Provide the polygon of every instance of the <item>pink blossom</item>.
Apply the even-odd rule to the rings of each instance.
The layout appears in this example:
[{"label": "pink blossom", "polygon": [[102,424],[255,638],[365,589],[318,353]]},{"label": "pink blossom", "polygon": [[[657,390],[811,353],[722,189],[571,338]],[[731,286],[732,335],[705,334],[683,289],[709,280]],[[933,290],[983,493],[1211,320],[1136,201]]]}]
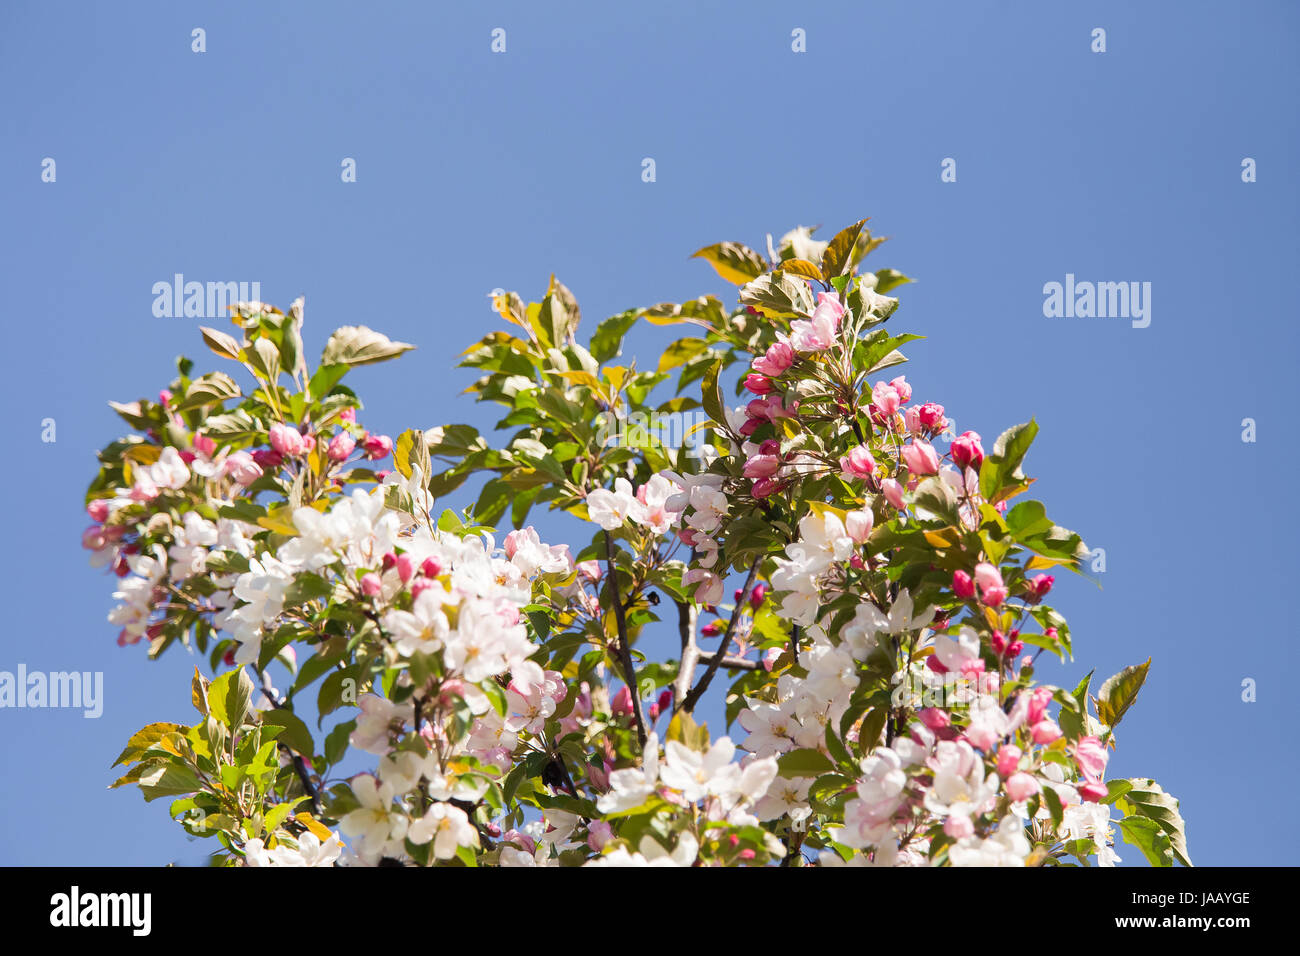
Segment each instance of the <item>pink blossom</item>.
[{"label": "pink blossom", "polygon": [[414,575],[415,571],[414,561],[409,553],[404,552],[396,557],[395,565],[399,578],[404,584],[409,582]]},{"label": "pink blossom", "polygon": [[260,449],[251,453],[251,457],[256,464],[263,469],[267,469],[271,470],[278,469],[283,463],[283,455],[277,451],[265,449]]},{"label": "pink blossom", "polygon": [[937,708],[927,707],[918,711],[917,716],[927,728],[934,732],[950,727],[951,723],[949,714],[945,711]]},{"label": "pink blossom", "polygon": [[1050,687],[1038,687],[1029,693],[1027,712],[1027,723],[1034,724],[1040,722],[1046,715],[1046,711],[1052,700],[1053,692]]},{"label": "pink blossom", "polygon": [[211,438],[200,433],[196,433],[192,442],[194,448],[198,453],[210,458],[216,450],[216,442]]},{"label": "pink blossom", "polygon": [[364,595],[373,597],[379,595],[382,591],[382,582],[380,578],[377,574],[370,572],[363,576],[360,583],[362,592]]},{"label": "pink blossom", "polygon": [[917,416],[921,425],[926,429],[934,432],[941,431],[946,422],[944,406],[934,403],[926,403],[917,407]]},{"label": "pink blossom", "polygon": [[912,398],[912,389],[909,383],[906,382],[905,376],[899,376],[889,382],[889,384],[895,391],[902,403],[907,403]]},{"label": "pink blossom", "polygon": [[612,825],[603,820],[593,820],[588,825],[588,833],[587,844],[590,849],[599,853],[603,848],[613,837]]},{"label": "pink blossom", "polygon": [[91,519],[99,523],[103,523],[107,519],[109,512],[109,506],[107,501],[102,499],[98,499],[90,502],[87,506],[87,512]]},{"label": "pink blossom", "polygon": [[1051,590],[1055,580],[1054,576],[1039,574],[1030,579],[1028,583],[1030,589],[1029,600],[1033,603],[1039,603]]},{"label": "pink blossom", "polygon": [[975,593],[975,586],[969,574],[962,570],[956,570],[953,576],[953,590],[958,599],[965,600],[972,598]]},{"label": "pink blossom", "polygon": [[980,590],[984,603],[992,607],[998,607],[1007,596],[1007,590],[997,567],[987,562],[983,562],[976,565],[974,579]]},{"label": "pink blossom", "polygon": [[751,373],[745,376],[744,383],[744,387],[749,391],[760,396],[770,393],[773,389],[773,384],[769,379],[762,375]]},{"label": "pink blossom", "polygon": [[628,687],[624,684],[616,693],[614,697],[611,701],[611,710],[612,714],[622,716],[629,716],[633,714],[633,706],[631,693]]}]

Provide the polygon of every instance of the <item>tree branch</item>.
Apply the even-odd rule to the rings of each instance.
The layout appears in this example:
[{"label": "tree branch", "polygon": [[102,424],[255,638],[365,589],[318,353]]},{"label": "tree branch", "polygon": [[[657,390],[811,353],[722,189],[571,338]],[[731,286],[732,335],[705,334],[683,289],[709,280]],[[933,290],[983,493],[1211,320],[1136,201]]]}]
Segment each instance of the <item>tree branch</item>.
[{"label": "tree branch", "polygon": [[705,692],[726,655],[726,651],[730,646],[740,617],[741,609],[750,594],[762,560],[761,555],[754,560],[733,611],[718,651],[712,658],[704,675],[700,681],[676,707],[674,712],[684,710],[688,713],[692,713],[694,707]]},{"label": "tree branch", "polygon": [[645,727],[641,709],[640,694],[636,681],[634,666],[630,651],[625,617],[620,595],[619,576],[615,558],[615,549],[612,537],[607,529],[604,534],[608,572],[613,594],[612,602],[619,638],[619,655],[625,682],[628,685],[640,747],[644,748],[646,737]]},{"label": "tree branch", "polygon": [[[289,755],[298,777],[311,801],[314,813],[319,817],[322,811],[318,792],[312,781],[301,756],[282,743],[277,742],[279,747]],[[264,670],[261,674],[263,686],[263,694],[271,704],[274,709],[284,709],[284,705],[276,697],[272,692],[273,688],[269,675]]]}]

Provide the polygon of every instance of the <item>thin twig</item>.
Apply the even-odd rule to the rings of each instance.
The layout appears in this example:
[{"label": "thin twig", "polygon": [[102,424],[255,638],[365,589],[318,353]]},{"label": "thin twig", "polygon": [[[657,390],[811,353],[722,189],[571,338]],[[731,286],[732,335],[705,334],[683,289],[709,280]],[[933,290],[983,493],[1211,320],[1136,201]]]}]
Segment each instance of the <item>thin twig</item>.
[{"label": "thin twig", "polygon": [[640,692],[637,686],[633,661],[631,656],[623,607],[621,601],[618,569],[616,564],[614,542],[608,530],[604,534],[608,572],[613,593],[612,602],[619,638],[618,652],[625,682],[628,686],[640,746],[644,748],[646,740],[646,732],[640,704]]},{"label": "thin twig", "polygon": [[674,712],[684,710],[689,714],[707,689],[723,660],[726,651],[731,645],[744,603],[748,598],[758,572],[762,559],[761,555],[754,560],[745,583],[741,590],[740,596],[735,605],[718,651],[714,656],[700,681],[676,707]]}]

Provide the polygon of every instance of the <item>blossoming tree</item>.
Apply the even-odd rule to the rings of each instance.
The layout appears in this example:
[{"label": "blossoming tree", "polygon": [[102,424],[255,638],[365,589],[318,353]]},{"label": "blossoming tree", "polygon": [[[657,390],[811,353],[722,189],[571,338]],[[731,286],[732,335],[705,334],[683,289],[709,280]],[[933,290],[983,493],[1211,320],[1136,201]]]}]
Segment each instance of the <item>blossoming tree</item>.
[{"label": "blossoming tree", "polygon": [[[1082,539],[1049,519],[1022,467],[1038,427],[1031,421],[1005,430],[989,448],[977,432],[953,433],[943,405],[914,400],[899,348],[919,336],[888,331],[903,274],[860,267],[880,242],[860,221],[823,242],[799,228],[762,254],[732,242],[697,252],[740,289],[734,309],[711,296],[625,312],[600,322],[583,346],[575,297],[553,277],[540,304],[503,293],[493,303],[505,324],[464,352],[477,400],[504,406],[496,442],[466,424],[377,436],[360,425],[361,401],[342,381],[353,366],[391,360],[412,347],[361,326],[338,329],[313,370],[303,354],[301,299],[285,313],[256,301],[232,307],[238,336],[203,328],[208,348],[243,371],[196,374],[187,359],[157,400],[113,405],[133,432],[101,450],[83,543],[119,579],[111,619],[121,644],[145,643],[152,658],[178,643],[208,656],[215,679],[194,671],[191,723],[155,722],[132,736],[117,762],[147,799],[171,798],[170,815],[192,835],[214,837],[221,862],[252,865],[1054,865],[1114,861],[1117,834],[1155,865],[1190,864],[1178,804],[1152,780],[1104,778],[1115,727],[1134,702],[1150,661],[1099,683],[1061,689],[1034,681],[1039,655],[1071,656],[1068,623],[1047,603],[1054,571],[1081,569]],[[650,370],[618,363],[624,334],[637,322],[689,327]],[[592,537],[571,547],[545,544],[526,519],[540,504],[586,521]],[[439,504],[470,478],[482,481],[475,505],[460,512]],[[695,442],[663,440],[654,422],[695,420]],[[645,648],[675,627],[671,660],[651,660]],[[698,718],[707,698],[735,740]],[[754,397],[731,408],[723,380]],[[288,688],[274,687],[272,667],[288,667]]]}]

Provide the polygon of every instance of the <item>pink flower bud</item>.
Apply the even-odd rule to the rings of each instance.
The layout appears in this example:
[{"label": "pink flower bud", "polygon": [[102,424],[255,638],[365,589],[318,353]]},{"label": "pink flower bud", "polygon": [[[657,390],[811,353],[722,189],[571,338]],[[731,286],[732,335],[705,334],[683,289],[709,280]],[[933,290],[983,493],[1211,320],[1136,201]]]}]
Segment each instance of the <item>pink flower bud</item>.
[{"label": "pink flower bud", "polygon": [[1024,648],[1024,642],[1020,640],[1015,640],[1010,643],[1007,648],[1007,653],[1009,657],[1013,658],[1019,655]]},{"label": "pink flower bud", "polygon": [[1000,657],[1005,654],[1008,644],[1006,637],[1000,631],[995,629],[990,638],[990,645],[996,655]]},{"label": "pink flower bud", "polygon": [[357,443],[351,434],[345,431],[339,433],[330,441],[327,451],[328,457],[335,462],[343,462],[351,455]]},{"label": "pink flower bud", "polygon": [[660,712],[665,712],[672,706],[674,697],[672,688],[664,688],[661,692],[656,702]]},{"label": "pink flower bud", "polygon": [[910,474],[915,475],[929,475],[938,473],[939,459],[933,446],[925,442],[915,441],[903,447],[902,454]]},{"label": "pink flower bud", "polygon": [[1005,779],[1016,773],[1023,752],[1016,746],[1008,744],[1000,748],[998,752],[996,767],[998,775]]},{"label": "pink flower bud", "polygon": [[1009,798],[1014,802],[1021,802],[1027,800],[1039,792],[1040,786],[1038,782],[1032,775],[1022,772],[1018,772],[1011,775],[1006,781],[1006,791]]},{"label": "pink flower bud", "polygon": [[937,708],[927,707],[920,710],[917,715],[924,725],[932,731],[939,731],[951,726],[950,715],[945,711]]},{"label": "pink flower bud", "polygon": [[773,388],[772,382],[765,376],[753,373],[749,373],[744,380],[744,387],[749,391],[758,395],[765,395],[771,392]]},{"label": "pink flower bud", "polygon": [[974,826],[969,816],[961,813],[952,813],[946,819],[943,827],[944,833],[956,840],[960,840],[972,836],[974,832]]},{"label": "pink flower bud", "polygon": [[942,430],[946,422],[944,406],[934,403],[926,403],[917,407],[917,417],[923,428],[932,432],[937,432]]},{"label": "pink flower bud", "polygon": [[362,442],[366,457],[371,460],[377,460],[387,456],[392,451],[393,445],[392,439],[385,435],[372,435],[367,433]]},{"label": "pink flower bud", "polygon": [[903,487],[899,482],[892,478],[884,478],[881,483],[882,492],[889,504],[898,510],[905,510],[906,506],[903,493]]},{"label": "pink flower bud", "polygon": [[953,576],[953,590],[958,599],[965,600],[972,598],[975,593],[975,586],[969,574],[961,570],[956,570]]},{"label": "pink flower bud", "polygon": [[82,538],[82,545],[85,549],[97,551],[103,549],[107,544],[107,538],[102,527],[98,525],[89,526],[83,533]]},{"label": "pink flower bud", "polygon": [[751,492],[755,498],[766,498],[778,492],[782,486],[780,481],[772,477],[756,479],[751,488]]},{"label": "pink flower bud", "polygon": [[211,457],[216,449],[216,442],[211,438],[197,432],[193,438],[192,444],[195,450],[206,457]]},{"label": "pink flower bud", "polygon": [[1097,736],[1088,736],[1079,739],[1075,745],[1074,752],[1075,761],[1081,772],[1090,781],[1098,781],[1102,779],[1109,755],[1105,746]]},{"label": "pink flower bud", "polygon": [[750,592],[749,601],[751,605],[754,609],[759,608],[764,601],[767,590],[767,586],[762,583],[757,583]]},{"label": "pink flower bud", "polygon": [[898,395],[902,404],[910,401],[912,394],[912,388],[906,381],[905,376],[899,376],[889,382],[890,387],[892,387]]},{"label": "pink flower bud", "polygon": [[868,539],[873,528],[874,517],[872,511],[863,509],[847,512],[845,519],[845,529],[851,539],[857,544],[864,544]]},{"label": "pink flower bud", "polygon": [[429,578],[437,578],[442,574],[443,570],[442,566],[438,560],[432,556],[424,560],[420,567],[421,573]]},{"label": "pink flower bud", "polygon": [[984,452],[979,434],[972,431],[966,431],[951,443],[950,450],[954,463],[961,468],[971,467],[978,470],[984,458]]},{"label": "pink flower bud", "polygon": [[1108,796],[1108,788],[1106,784],[1096,781],[1090,781],[1083,784],[1077,788],[1080,796],[1084,801],[1094,803],[1100,802]]},{"label": "pink flower bud", "polygon": [[339,413],[339,421],[346,423],[356,423],[356,409],[349,407],[342,409]]},{"label": "pink flower bud", "polygon": [[1039,574],[1028,581],[1029,593],[1028,597],[1031,603],[1039,603],[1051,590],[1054,584],[1055,576]]},{"label": "pink flower bud", "polygon": [[414,580],[410,585],[410,589],[413,599],[418,597],[424,591],[434,587],[434,582],[430,579],[421,577]]},{"label": "pink flower bud", "polygon": [[612,825],[603,820],[593,820],[588,825],[588,833],[587,844],[590,849],[599,853],[603,848],[613,837]]},{"label": "pink flower bud", "polygon": [[775,378],[781,375],[790,368],[794,359],[794,352],[790,345],[784,342],[777,342],[768,347],[764,356],[753,362],[753,367],[756,372]]},{"label": "pink flower bud", "polygon": [[97,499],[90,502],[87,506],[87,512],[91,519],[101,524],[107,519],[109,512],[109,506],[107,501],[102,499]]},{"label": "pink flower bud", "polygon": [[377,574],[370,572],[363,576],[360,583],[363,595],[372,597],[379,595],[382,591],[382,581]]},{"label": "pink flower bud", "polygon": [[169,407],[174,394],[169,389],[162,389],[159,393],[159,401],[163,406],[165,408]]},{"label": "pink flower bud", "polygon": [[1031,736],[1034,744],[1045,745],[1050,744],[1061,737],[1062,733],[1058,725],[1050,719],[1044,719],[1034,724],[1031,729]]},{"label": "pink flower bud", "polygon": [[283,463],[283,456],[277,451],[264,449],[260,449],[251,453],[252,460],[261,468],[267,470],[272,470],[280,468]]},{"label": "pink flower bud", "polygon": [[770,454],[759,454],[748,459],[745,463],[743,470],[743,475],[748,478],[754,479],[769,478],[777,474],[781,467],[782,462],[778,456]]},{"label": "pink flower bud", "polygon": [[702,636],[709,637],[717,636],[723,633],[725,629],[725,624],[720,620],[715,620],[701,627],[701,632]]},{"label": "pink flower bud", "polygon": [[611,702],[611,710],[614,715],[629,716],[633,714],[633,709],[631,693],[628,687],[624,684],[615,695]]},{"label": "pink flower bud", "polygon": [[874,458],[867,446],[859,445],[850,450],[848,454],[840,458],[839,465],[842,473],[846,478],[855,479],[869,478],[874,472],[875,468]]},{"label": "pink flower bud", "polygon": [[414,562],[410,554],[406,553],[402,553],[396,557],[395,565],[399,578],[404,584],[409,583],[415,572],[415,567]]},{"label": "pink flower bud", "polygon": [[998,568],[986,561],[976,565],[974,579],[980,590],[984,603],[992,607],[998,607],[1008,595]]},{"label": "pink flower bud", "polygon": [[270,443],[274,450],[287,457],[295,457],[301,455],[305,449],[305,443],[302,435],[294,426],[276,422],[271,428],[269,433]]},{"label": "pink flower bud", "polygon": [[1053,693],[1050,687],[1038,687],[1030,692],[1027,711],[1027,723],[1034,724],[1040,722],[1046,715],[1046,711],[1051,702]]},{"label": "pink flower bud", "polygon": [[225,460],[222,466],[223,473],[232,478],[236,483],[246,487],[254,482],[264,474],[263,469],[259,466],[254,457],[247,452],[241,450],[230,454]]}]

